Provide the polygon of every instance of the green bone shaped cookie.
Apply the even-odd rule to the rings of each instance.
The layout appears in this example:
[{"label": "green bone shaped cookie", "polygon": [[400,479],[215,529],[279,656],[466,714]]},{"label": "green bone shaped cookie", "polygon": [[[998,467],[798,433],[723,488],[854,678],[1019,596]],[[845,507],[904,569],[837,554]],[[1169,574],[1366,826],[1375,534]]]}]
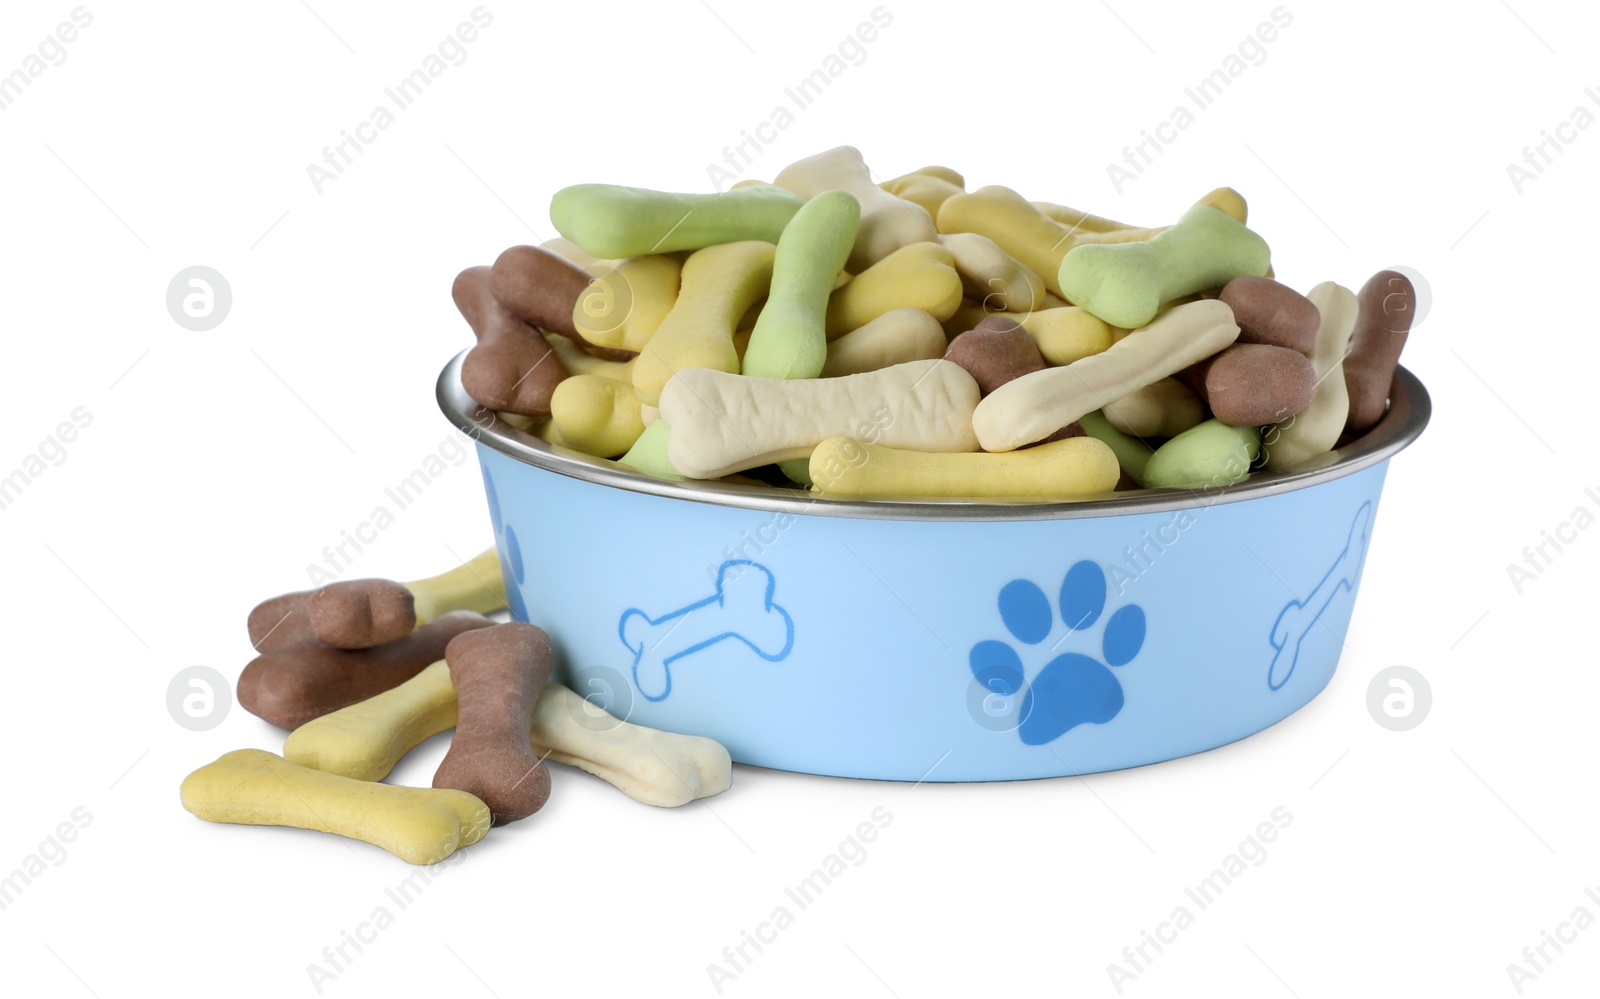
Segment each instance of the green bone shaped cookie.
[{"label": "green bone shaped cookie", "polygon": [[667,425],[658,419],[648,425],[626,454],[616,460],[620,463],[652,476],[671,481],[680,481],[686,477],[673,467],[667,455],[669,438]]},{"label": "green bone shaped cookie", "polygon": [[743,359],[742,373],[749,376],[784,378],[817,378],[827,358],[826,316],[830,295],[854,244],[861,214],[856,197],[839,189],[817,195],[794,215],[777,244],[769,297],[756,322]]},{"label": "green bone shaped cookie", "polygon": [[1260,453],[1260,432],[1256,427],[1233,427],[1213,418],[1175,436],[1159,447],[1146,463],[1139,481],[1148,488],[1215,488],[1241,481],[1248,477],[1250,466]]},{"label": "green bone shaped cookie", "polygon": [[1146,466],[1153,455],[1153,448],[1143,440],[1114,428],[1099,409],[1081,416],[1078,422],[1087,436],[1093,437],[1108,445],[1116,456],[1121,467],[1135,482],[1143,485]]},{"label": "green bone shaped cookie", "polygon": [[1237,276],[1264,276],[1270,265],[1270,249],[1260,236],[1215,208],[1199,204],[1188,211],[1179,222],[1149,241],[1112,244],[1087,244],[1076,247],[1063,258],[1058,277],[1064,297],[1113,326],[1132,329],[1147,325],[1165,302],[1204,290],[1221,287]]},{"label": "green bone shaped cookie", "polygon": [[584,250],[601,258],[617,259],[695,249],[726,243],[754,240],[775,243],[805,199],[786,190],[769,186],[755,186],[712,194],[668,193],[614,185],[584,184],[563,188],[553,196],[549,215],[558,232]]}]

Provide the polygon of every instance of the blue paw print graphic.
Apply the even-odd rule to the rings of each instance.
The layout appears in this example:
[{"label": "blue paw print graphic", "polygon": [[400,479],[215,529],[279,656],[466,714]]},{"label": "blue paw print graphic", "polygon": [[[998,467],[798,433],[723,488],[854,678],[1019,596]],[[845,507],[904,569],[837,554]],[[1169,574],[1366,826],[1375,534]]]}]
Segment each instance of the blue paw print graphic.
[{"label": "blue paw print graphic", "polygon": [[[1044,746],[1081,724],[1103,724],[1115,718],[1125,703],[1121,684],[1109,667],[1124,667],[1139,654],[1146,636],[1146,617],[1141,607],[1130,603],[1114,610],[1105,620],[1100,645],[1103,661],[1074,651],[1053,656],[1028,683],[1022,659],[1013,643],[996,640],[981,640],[970,649],[970,667],[983,695],[982,713],[990,717],[1010,715],[1023,744]],[[1066,639],[1090,629],[1106,609],[1108,590],[1105,574],[1098,564],[1088,560],[1076,562],[1067,572],[1056,601],[1066,632],[1044,651],[1051,655]],[[1006,584],[997,596],[1000,616],[1011,637],[1024,646],[1040,646],[1055,630],[1055,611],[1045,591],[1031,581],[1019,579]]]}]

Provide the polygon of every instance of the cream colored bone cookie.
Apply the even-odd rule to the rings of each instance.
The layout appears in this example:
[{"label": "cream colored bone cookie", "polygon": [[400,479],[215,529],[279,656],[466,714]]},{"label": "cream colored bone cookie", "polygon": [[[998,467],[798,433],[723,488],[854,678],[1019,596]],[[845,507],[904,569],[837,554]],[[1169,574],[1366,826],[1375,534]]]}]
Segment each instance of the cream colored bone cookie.
[{"label": "cream colored bone cookie", "polygon": [[1022,376],[1000,387],[981,402],[973,414],[973,428],[986,451],[1008,451],[1043,438],[1085,415],[1217,352],[1235,341],[1240,331],[1228,306],[1218,300],[1203,300],[1171,308],[1147,326],[1135,330],[1103,351],[1061,367],[1053,367]]},{"label": "cream colored bone cookie", "polygon": [[1270,469],[1283,468],[1327,452],[1334,447],[1348,417],[1349,399],[1342,364],[1359,312],[1359,301],[1354,292],[1333,282],[1324,282],[1311,290],[1307,297],[1320,311],[1320,323],[1311,357],[1317,380],[1315,396],[1309,407],[1297,415],[1275,425],[1264,434],[1263,445],[1267,453],[1266,466]]},{"label": "cream colored bone cookie", "polygon": [[1004,311],[1026,314],[1043,307],[1047,292],[1041,278],[986,236],[976,233],[948,233],[939,238],[951,250],[955,268],[961,278],[966,297],[978,301],[989,311]]},{"label": "cream colored bone cookie", "polygon": [[610,783],[636,801],[660,807],[673,807],[721,793],[731,787],[732,763],[727,749],[710,738],[665,732],[616,719],[566,687],[551,682],[538,701],[530,739],[535,752],[557,762],[582,769]]},{"label": "cream colored bone cookie", "polygon": [[870,371],[909,361],[942,358],[947,345],[946,336],[938,320],[920,309],[905,308],[890,311],[829,344],[822,377],[836,377]]},{"label": "cream colored bone cookie", "polygon": [[685,370],[669,381],[660,398],[661,421],[669,427],[668,457],[676,470],[693,478],[712,478],[769,463],[804,457],[824,438],[874,433],[878,444],[907,450],[957,452],[977,450],[971,419],[980,395],[976,381],[959,365],[943,359],[907,362],[875,371],[836,378],[794,380],[751,378],[703,369]]},{"label": "cream colored bone cookie", "polygon": [[1197,395],[1184,384],[1173,378],[1163,378],[1142,387],[1103,407],[1103,413],[1110,424],[1119,431],[1141,438],[1166,438],[1175,436],[1201,423],[1205,418],[1205,407]]},{"label": "cream colored bone cookie", "polygon": [[[727,790],[731,783],[731,760],[725,747],[711,739],[660,731],[619,720],[560,684],[547,683],[534,712],[529,744],[537,755],[585,770],[609,782],[635,800],[662,807],[673,807]],[[446,662],[440,661],[399,687],[306,724],[287,737],[284,755],[291,763],[359,780],[376,781],[385,778],[410,749],[457,724],[457,703]]]},{"label": "cream colored bone cookie", "polygon": [[358,780],[297,765],[264,750],[246,749],[230,752],[187,776],[179,791],[185,809],[210,822],[285,826],[327,832],[371,843],[415,865],[433,865],[483,838],[491,823],[487,804],[463,791],[411,788]]},{"label": "cream colored bone cookie", "polygon": [[855,196],[861,207],[859,230],[846,269],[856,274],[904,246],[914,243],[935,240],[938,235],[927,209],[889,193],[875,183],[859,151],[851,146],[840,146],[798,161],[784,168],[774,179],[773,184],[810,199],[830,190],[843,190]]}]

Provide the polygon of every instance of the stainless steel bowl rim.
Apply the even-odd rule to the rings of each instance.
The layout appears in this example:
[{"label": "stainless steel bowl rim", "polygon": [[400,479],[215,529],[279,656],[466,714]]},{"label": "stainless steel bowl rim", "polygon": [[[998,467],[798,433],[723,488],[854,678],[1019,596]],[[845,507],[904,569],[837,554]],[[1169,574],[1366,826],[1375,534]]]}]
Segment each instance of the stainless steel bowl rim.
[{"label": "stainless steel bowl rim", "polygon": [[1431,399],[1421,382],[1403,366],[1396,370],[1389,406],[1383,420],[1367,434],[1344,447],[1291,469],[1257,472],[1241,483],[1204,489],[1147,489],[1102,499],[1050,502],[975,500],[833,500],[779,487],[693,480],[676,482],[657,479],[616,463],[557,446],[514,427],[468,397],[459,380],[465,350],[445,365],[436,385],[437,404],[452,424],[482,445],[536,468],[605,486],[670,499],[731,508],[798,515],[892,520],[941,521],[1031,521],[1093,518],[1180,511],[1251,500],[1293,492],[1353,474],[1384,461],[1411,444],[1427,426],[1431,413]]}]

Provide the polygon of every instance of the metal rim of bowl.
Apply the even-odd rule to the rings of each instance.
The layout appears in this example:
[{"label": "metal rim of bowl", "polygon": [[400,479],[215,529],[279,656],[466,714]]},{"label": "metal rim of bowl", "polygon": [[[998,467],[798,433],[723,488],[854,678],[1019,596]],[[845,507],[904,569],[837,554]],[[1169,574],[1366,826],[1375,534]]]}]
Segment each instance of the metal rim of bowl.
[{"label": "metal rim of bowl", "polygon": [[1091,518],[1177,511],[1262,498],[1296,491],[1352,474],[1384,461],[1408,446],[1422,433],[1431,416],[1431,400],[1421,381],[1403,366],[1396,369],[1387,412],[1377,426],[1348,445],[1284,470],[1255,472],[1242,483],[1201,489],[1148,489],[1096,499],[1054,502],[938,499],[876,500],[836,500],[771,486],[695,480],[673,481],[657,479],[607,459],[601,459],[555,445],[511,425],[467,396],[459,376],[466,350],[447,363],[437,382],[436,399],[446,418],[475,441],[533,467],[589,482],[659,497],[762,512],[869,519],[953,521],[1031,521]]}]

